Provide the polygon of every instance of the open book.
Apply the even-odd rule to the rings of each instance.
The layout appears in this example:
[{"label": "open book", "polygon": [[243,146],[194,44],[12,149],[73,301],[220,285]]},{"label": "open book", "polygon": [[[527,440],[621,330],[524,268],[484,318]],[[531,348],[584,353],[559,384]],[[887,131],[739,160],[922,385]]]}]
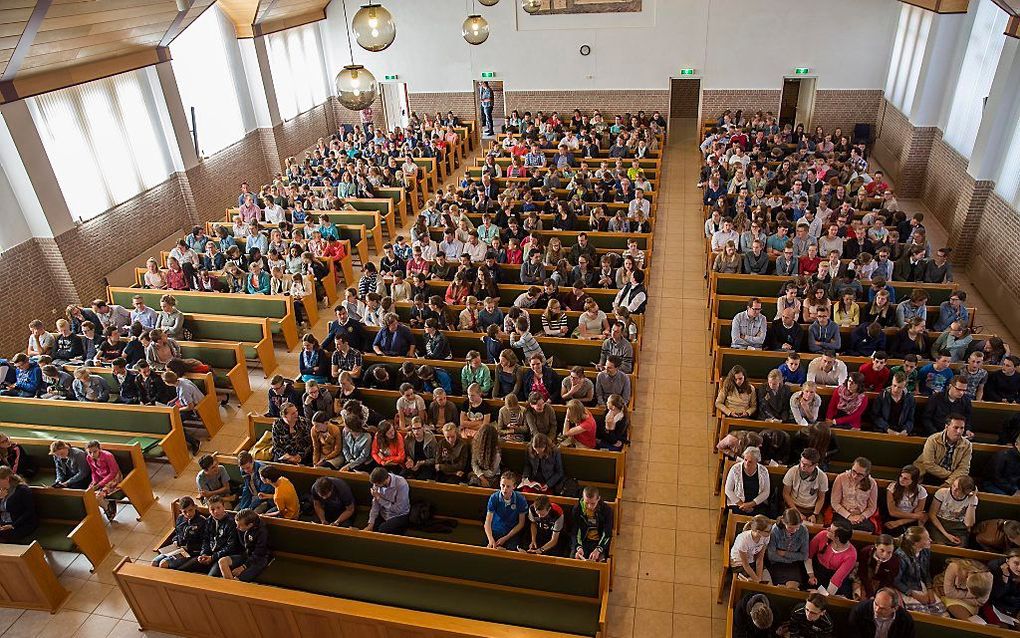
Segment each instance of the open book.
[{"label": "open book", "polygon": [[185,549],[178,546],[174,543],[171,543],[158,549],[158,553],[165,556],[170,557],[191,558],[190,554]]}]

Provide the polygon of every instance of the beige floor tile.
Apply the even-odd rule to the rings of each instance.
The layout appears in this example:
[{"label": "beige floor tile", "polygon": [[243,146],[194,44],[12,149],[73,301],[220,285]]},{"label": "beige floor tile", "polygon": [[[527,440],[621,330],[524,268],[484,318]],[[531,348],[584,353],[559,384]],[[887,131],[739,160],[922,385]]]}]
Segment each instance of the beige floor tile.
[{"label": "beige floor tile", "polygon": [[634,626],[635,608],[631,607],[624,607],[610,604],[607,610],[607,638],[631,638],[634,634]]},{"label": "beige floor tile", "polygon": [[[656,580],[667,582],[674,582],[675,578],[674,570],[675,566],[673,551],[666,553],[659,553],[648,551],[642,551],[639,558],[638,579]],[[656,533],[663,530],[655,530]]]},{"label": "beige floor tile", "polygon": [[[635,610],[634,617],[635,636],[646,636],[658,638],[672,638],[674,635],[673,618],[673,614],[665,611],[653,610],[640,608]],[[693,636],[696,634],[681,633],[677,633],[676,636]]]},{"label": "beige floor tile", "polygon": [[712,619],[709,617],[677,613],[673,615],[674,629],[674,635],[678,636],[703,637],[709,637],[713,635]]},{"label": "beige floor tile", "polygon": [[674,612],[695,616],[705,616],[710,617],[712,609],[711,587],[687,584],[676,584],[674,590]]},{"label": "beige floor tile", "polygon": [[667,612],[672,611],[674,603],[674,583],[643,579],[638,577],[635,608],[641,609]]}]

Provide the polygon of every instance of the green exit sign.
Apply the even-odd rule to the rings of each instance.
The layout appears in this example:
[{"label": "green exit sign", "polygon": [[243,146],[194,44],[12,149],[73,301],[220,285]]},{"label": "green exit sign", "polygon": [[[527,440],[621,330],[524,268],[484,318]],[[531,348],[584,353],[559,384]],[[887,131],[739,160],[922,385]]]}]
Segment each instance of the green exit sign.
[{"label": "green exit sign", "polygon": [[680,70],[680,75],[683,76],[691,76],[695,75],[695,69],[691,68],[684,68]]},{"label": "green exit sign", "polygon": [[809,72],[809,68],[804,67],[800,67],[795,69],[795,74],[798,75],[807,75]]},{"label": "green exit sign", "polygon": [[483,71],[485,72],[481,72],[481,77],[484,78],[494,78],[495,74],[494,72],[488,71]]},{"label": "green exit sign", "polygon": [[384,80],[389,81],[394,81],[398,79],[398,75],[393,74],[395,75],[386,75],[384,76]]}]

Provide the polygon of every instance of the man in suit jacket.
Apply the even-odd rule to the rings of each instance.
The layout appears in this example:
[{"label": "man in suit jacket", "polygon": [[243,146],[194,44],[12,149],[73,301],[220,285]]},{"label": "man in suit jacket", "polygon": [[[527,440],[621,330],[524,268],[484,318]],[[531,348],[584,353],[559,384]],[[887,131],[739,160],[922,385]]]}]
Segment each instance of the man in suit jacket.
[{"label": "man in suit jacket", "polygon": [[863,601],[854,606],[849,615],[847,636],[853,636],[857,638],[874,638],[881,636],[888,638],[913,638],[915,634],[914,620],[903,606],[899,592],[890,588],[881,588],[873,599]]}]

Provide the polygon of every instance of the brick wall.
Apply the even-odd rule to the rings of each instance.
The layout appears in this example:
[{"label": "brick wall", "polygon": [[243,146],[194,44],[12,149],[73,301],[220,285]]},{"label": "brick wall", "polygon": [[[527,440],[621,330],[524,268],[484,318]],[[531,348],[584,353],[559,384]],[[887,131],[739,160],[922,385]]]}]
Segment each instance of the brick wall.
[{"label": "brick wall", "polygon": [[[329,104],[333,113],[333,123],[334,121],[333,133],[341,124],[351,124],[357,126],[361,126],[361,112],[350,110],[340,104],[336,98],[331,96],[329,99]],[[373,103],[371,107],[373,110],[373,121],[376,126],[385,126],[385,118],[381,97],[381,93]]]},{"label": "brick wall", "polygon": [[888,101],[884,101],[876,134],[879,135],[873,150],[874,156],[895,183],[898,196],[905,198],[916,198],[921,196],[933,142],[939,134],[935,127],[916,127],[910,123],[907,117]]},{"label": "brick wall", "polygon": [[942,140],[941,133],[937,132],[928,158],[921,196],[924,203],[952,237],[953,218],[962,198],[968,197],[974,187],[974,180],[967,172],[967,160]]},{"label": "brick wall", "polygon": [[[26,348],[28,333],[27,324],[34,319],[40,319],[51,326],[58,316],[62,316],[66,305],[76,300],[73,287],[60,258],[60,253],[52,239],[33,238],[0,253],[0,270],[5,274],[0,280],[0,325],[4,326],[0,333],[0,356],[7,357]],[[55,261],[58,270],[52,269]]]},{"label": "brick wall", "polygon": [[332,119],[326,115],[333,110],[329,103],[324,103],[281,124],[273,129],[279,160],[282,164],[287,157],[296,156],[300,160],[304,151],[320,137],[327,137],[336,130],[330,128],[330,120],[335,121],[335,115]]},{"label": "brick wall", "polygon": [[763,90],[714,89],[702,91],[702,118],[712,118],[716,119],[727,109],[735,110],[742,109],[745,114],[761,111],[770,111],[778,115],[781,94],[781,90]]},{"label": "brick wall", "polygon": [[873,133],[877,127],[884,94],[881,90],[816,90],[814,108],[810,124],[811,128],[819,126],[830,132],[839,126],[848,137],[852,136],[854,124],[864,123],[871,124]]},{"label": "brick wall", "polygon": [[527,110],[534,112],[540,110],[545,112],[558,111],[561,116],[565,113],[569,115],[576,108],[587,112],[597,107],[605,115],[614,115],[643,110],[648,114],[657,110],[664,114],[668,112],[669,104],[669,90],[651,90],[615,91],[611,90],[591,91],[517,91],[507,90],[506,95],[507,108],[511,110],[516,109],[523,113]]},{"label": "brick wall", "polygon": [[479,115],[475,111],[473,95],[470,91],[465,92],[452,92],[408,93],[408,99],[410,111],[422,116],[426,114],[433,114],[438,111],[445,114],[449,110],[453,111],[456,117],[464,119],[479,119]]},{"label": "brick wall", "polygon": [[[968,269],[970,279],[986,300],[994,300],[996,312],[1002,324],[1012,328],[1015,335],[1020,324],[1020,260],[1016,260],[1016,247],[1020,245],[1020,211],[1012,207],[996,193],[992,192],[987,200],[984,212],[979,224],[975,244],[980,250],[973,250]],[[1010,344],[1015,354],[1018,344]],[[983,323],[980,314],[977,319],[978,324]]]},{"label": "brick wall", "polygon": [[164,182],[141,193],[97,217],[80,224],[54,239],[65,262],[78,299],[87,300],[104,296],[104,276],[129,256],[140,253],[171,233],[180,232],[193,224],[193,218],[185,203],[178,178],[174,175]]},{"label": "brick wall", "polygon": [[235,205],[240,183],[246,181],[250,183],[252,190],[257,190],[261,185],[269,182],[273,173],[278,167],[271,171],[267,164],[263,135],[273,137],[271,131],[256,130],[249,133],[241,140],[208,158],[187,172],[187,180],[189,184],[198,218],[203,221],[222,219],[226,208]]}]

